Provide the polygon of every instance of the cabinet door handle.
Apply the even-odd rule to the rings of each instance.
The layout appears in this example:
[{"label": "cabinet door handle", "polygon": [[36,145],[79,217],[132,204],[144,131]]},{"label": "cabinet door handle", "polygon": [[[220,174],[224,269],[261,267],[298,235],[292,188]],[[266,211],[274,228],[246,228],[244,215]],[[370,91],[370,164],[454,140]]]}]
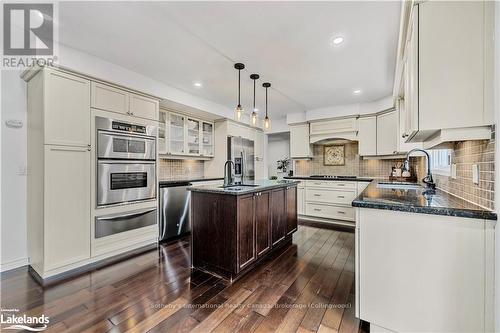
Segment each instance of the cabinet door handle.
[{"label": "cabinet door handle", "polygon": [[91,149],[92,148],[87,148],[71,147],[67,147],[61,146],[63,147],[51,147],[50,150],[53,151],[66,151],[81,152],[90,151]]},{"label": "cabinet door handle", "polygon": [[342,186],[341,187],[345,186],[345,184],[338,184],[338,186]]},{"label": "cabinet door handle", "polygon": [[321,209],[315,208],[314,207],[314,211],[323,211]]},{"label": "cabinet door handle", "polygon": [[402,138],[407,138],[409,135],[405,133],[402,135]]},{"label": "cabinet door handle", "polygon": [[345,198],[345,196],[338,196],[338,198]]},{"label": "cabinet door handle", "polygon": [[321,185],[321,183],[312,183],[315,185]]},{"label": "cabinet door handle", "polygon": [[319,194],[314,194],[314,196],[318,197],[322,196]]},{"label": "cabinet door handle", "polygon": [[346,214],[345,213],[344,211],[338,211],[338,213],[342,214]]}]

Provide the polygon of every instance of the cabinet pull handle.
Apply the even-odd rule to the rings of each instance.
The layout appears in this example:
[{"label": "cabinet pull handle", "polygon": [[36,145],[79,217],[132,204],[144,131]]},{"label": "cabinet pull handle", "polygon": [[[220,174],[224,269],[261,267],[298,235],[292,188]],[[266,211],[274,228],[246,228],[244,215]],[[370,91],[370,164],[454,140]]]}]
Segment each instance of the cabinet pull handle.
[{"label": "cabinet pull handle", "polygon": [[345,198],[345,196],[338,196],[338,198]]},{"label": "cabinet pull handle", "polygon": [[314,196],[318,197],[322,196],[319,194],[314,194]]},{"label": "cabinet pull handle", "polygon": [[345,213],[344,211],[338,211],[338,213],[342,214],[346,214]]},{"label": "cabinet pull handle", "polygon": [[314,211],[323,211],[321,209],[315,208],[314,207]]},{"label": "cabinet pull handle", "polygon": [[90,151],[91,148],[87,148],[69,147],[51,147],[50,150],[53,151],[68,151],[81,152]]},{"label": "cabinet pull handle", "polygon": [[402,135],[402,138],[407,138],[409,135],[405,133]]}]

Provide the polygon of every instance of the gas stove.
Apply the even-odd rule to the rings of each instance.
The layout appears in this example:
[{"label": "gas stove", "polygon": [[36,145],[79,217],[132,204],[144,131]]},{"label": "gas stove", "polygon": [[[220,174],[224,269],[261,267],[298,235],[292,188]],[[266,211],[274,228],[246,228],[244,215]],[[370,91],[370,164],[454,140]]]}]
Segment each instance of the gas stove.
[{"label": "gas stove", "polygon": [[356,176],[345,176],[327,175],[311,175],[310,178],[322,178],[339,179],[355,179],[358,177]]}]

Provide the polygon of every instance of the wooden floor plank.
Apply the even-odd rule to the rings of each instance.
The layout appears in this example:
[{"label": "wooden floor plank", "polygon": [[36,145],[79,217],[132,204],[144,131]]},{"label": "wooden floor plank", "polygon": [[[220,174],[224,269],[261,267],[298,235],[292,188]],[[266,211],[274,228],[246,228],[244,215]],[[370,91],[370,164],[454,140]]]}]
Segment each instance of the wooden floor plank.
[{"label": "wooden floor plank", "polygon": [[[272,254],[253,270],[232,284],[200,271],[191,269],[189,237],[161,245],[156,249],[121,262],[110,265],[44,289],[32,279],[25,268],[0,274],[0,300],[3,308],[10,307],[18,308],[28,315],[45,315],[51,318],[47,332],[152,332],[275,332],[369,332],[369,324],[358,320],[354,315],[354,237],[353,233],[300,226],[293,238],[293,244],[281,251]],[[351,307],[343,308],[339,306],[351,303]]]}]

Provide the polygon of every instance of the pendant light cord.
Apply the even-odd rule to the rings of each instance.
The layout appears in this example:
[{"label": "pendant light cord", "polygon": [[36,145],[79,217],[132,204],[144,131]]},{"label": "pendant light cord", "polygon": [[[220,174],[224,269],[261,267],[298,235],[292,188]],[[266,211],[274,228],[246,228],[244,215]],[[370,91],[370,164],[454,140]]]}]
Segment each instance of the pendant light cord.
[{"label": "pendant light cord", "polygon": [[240,75],[241,75],[241,71],[239,68],[238,73],[238,106],[242,105],[241,104],[240,99],[240,84],[241,80]]},{"label": "pendant light cord", "polygon": [[256,92],[256,79],[252,80],[254,81],[253,87],[254,85],[253,96],[253,112],[255,112],[255,108]]},{"label": "pendant light cord", "polygon": [[266,86],[266,119],[268,116],[268,89]]}]

